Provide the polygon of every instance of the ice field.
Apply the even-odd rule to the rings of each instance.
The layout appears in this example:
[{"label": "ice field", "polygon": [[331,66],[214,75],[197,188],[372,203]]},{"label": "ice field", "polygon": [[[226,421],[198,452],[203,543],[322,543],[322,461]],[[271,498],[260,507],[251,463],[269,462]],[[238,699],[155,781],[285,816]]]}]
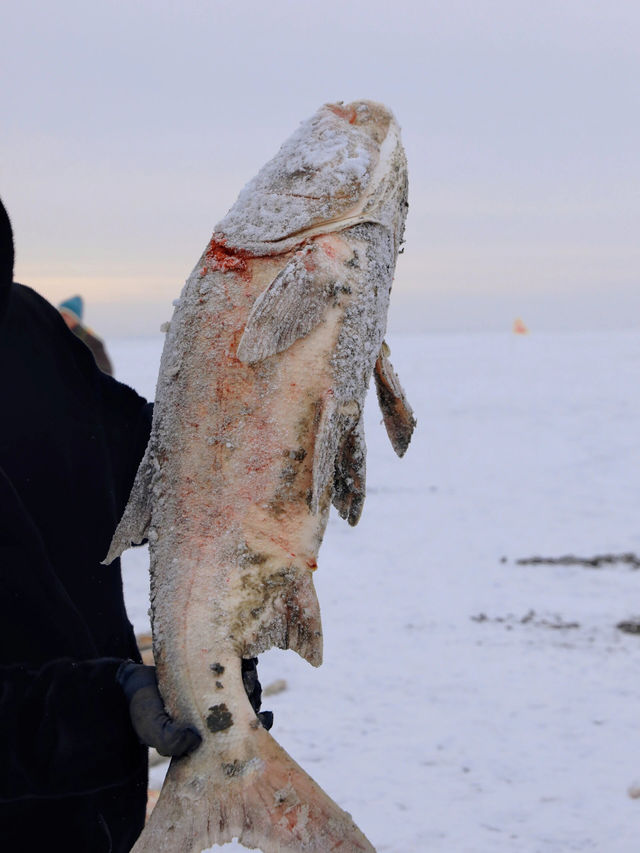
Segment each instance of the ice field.
[{"label": "ice field", "polygon": [[[315,670],[291,652],[271,651],[260,658],[259,670],[263,688],[284,679],[287,688],[263,701],[276,714],[272,734],[352,817],[378,850],[399,853],[562,853],[569,851],[638,853],[640,836],[640,638],[616,627],[640,614],[640,575],[633,563],[611,562],[598,567],[558,563],[517,564],[518,558],[640,554],[640,333],[632,332],[390,336],[391,358],[417,416],[418,426],[407,455],[400,461],[390,448],[371,389],[367,415],[368,493],[361,523],[353,529],[332,512],[315,577],[323,619],[325,646],[324,665]],[[110,340],[117,377],[152,399],[163,339]],[[147,631],[147,553],[138,548],[123,559],[127,606],[137,632]],[[154,769],[151,782],[160,785],[162,770]]]}]

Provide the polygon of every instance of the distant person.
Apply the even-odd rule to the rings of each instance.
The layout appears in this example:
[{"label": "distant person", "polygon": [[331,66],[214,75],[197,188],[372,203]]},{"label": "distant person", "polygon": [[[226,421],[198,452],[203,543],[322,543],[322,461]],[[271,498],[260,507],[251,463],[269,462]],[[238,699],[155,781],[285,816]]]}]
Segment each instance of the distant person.
[{"label": "distant person", "polygon": [[82,322],[84,307],[83,300],[80,295],[76,295],[58,304],[58,308],[68,327],[91,351],[99,368],[109,375],[113,375],[114,371],[103,341],[88,327]]}]

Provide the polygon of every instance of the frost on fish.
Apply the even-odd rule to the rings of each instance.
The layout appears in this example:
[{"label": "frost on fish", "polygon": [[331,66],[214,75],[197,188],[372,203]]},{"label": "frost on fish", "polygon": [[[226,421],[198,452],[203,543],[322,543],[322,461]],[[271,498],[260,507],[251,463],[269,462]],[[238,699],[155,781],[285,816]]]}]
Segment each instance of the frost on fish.
[{"label": "frost on fish", "polygon": [[373,849],[351,820],[260,727],[244,692],[240,661],[274,647],[293,649],[315,666],[322,661],[322,632],[313,576],[331,505],[353,526],[359,520],[365,496],[366,449],[362,417],[366,393],[375,366],[381,406],[393,444],[406,449],[413,417],[392,369],[381,355],[392,280],[406,213],[406,164],[395,119],[387,109],[371,102],[326,105],[300,127],[245,189],[217,228],[177,300],[162,355],[150,442],[108,557],[145,535],[149,539],[151,567],[151,613],[159,687],[169,714],[198,728],[204,740],[193,755],[173,761],[153,815],[134,851],[194,851],[238,837],[243,844],[265,851],[369,851]]},{"label": "frost on fish", "polygon": [[[367,100],[348,105],[336,104],[326,105],[302,124],[277,153],[245,187],[226,216],[216,227],[215,236],[227,246],[259,255],[288,250],[315,235],[331,233],[361,222],[377,222],[383,225],[401,241],[406,209],[406,163],[397,125],[391,113],[382,105]],[[403,207],[400,223],[398,216],[398,199]]]}]

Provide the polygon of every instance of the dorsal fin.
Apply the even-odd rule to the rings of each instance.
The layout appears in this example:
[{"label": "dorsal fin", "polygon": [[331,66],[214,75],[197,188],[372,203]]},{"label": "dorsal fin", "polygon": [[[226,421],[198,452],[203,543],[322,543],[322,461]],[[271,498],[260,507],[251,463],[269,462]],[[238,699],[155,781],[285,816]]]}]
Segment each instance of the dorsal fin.
[{"label": "dorsal fin", "polygon": [[397,376],[388,358],[389,350],[387,344],[383,342],[374,370],[377,395],[386,430],[394,450],[399,457],[403,456],[407,449],[414,429],[416,425],[416,420]]},{"label": "dorsal fin", "polygon": [[152,508],[151,504],[153,468],[149,443],[138,469],[125,510],[113,536],[107,556],[103,559],[103,564],[109,564],[133,544],[141,544],[146,537],[151,518]]}]

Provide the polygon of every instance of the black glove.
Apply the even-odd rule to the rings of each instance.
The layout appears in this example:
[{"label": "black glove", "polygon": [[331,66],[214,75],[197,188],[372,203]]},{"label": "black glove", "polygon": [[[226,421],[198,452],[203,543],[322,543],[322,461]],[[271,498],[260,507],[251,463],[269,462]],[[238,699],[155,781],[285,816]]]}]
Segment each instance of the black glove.
[{"label": "black glove", "polygon": [[120,665],[115,678],[122,688],[129,703],[129,712],[133,727],[141,742],[156,749],[160,755],[178,757],[193,751],[201,742],[201,737],[192,726],[180,726],[171,719],[165,710],[163,701],[158,690],[155,667],[142,665],[129,661]]},{"label": "black glove", "polygon": [[270,730],[273,724],[273,713],[269,711],[260,712],[262,691],[261,685],[258,679],[257,670],[258,658],[242,659],[242,675],[244,687],[253,709],[265,730]]}]

